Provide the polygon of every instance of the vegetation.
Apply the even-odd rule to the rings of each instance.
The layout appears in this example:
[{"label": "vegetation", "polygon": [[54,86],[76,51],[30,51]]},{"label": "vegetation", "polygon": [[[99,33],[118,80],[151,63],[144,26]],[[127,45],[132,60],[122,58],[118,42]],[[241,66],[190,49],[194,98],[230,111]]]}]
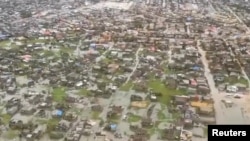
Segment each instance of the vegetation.
[{"label": "vegetation", "polygon": [[32,15],[31,11],[26,10],[22,10],[20,13],[21,18],[28,18],[32,16]]},{"label": "vegetation", "polygon": [[150,136],[154,135],[156,131],[156,128],[154,127],[147,130],[147,131]]},{"label": "vegetation", "polygon": [[121,91],[129,91],[132,87],[133,89],[134,84],[130,81],[127,83],[123,84],[120,88]]},{"label": "vegetation", "polygon": [[55,54],[55,53],[51,51],[47,50],[45,50],[41,53],[44,53],[44,56],[48,57],[56,55]]},{"label": "vegetation", "polygon": [[152,89],[152,91],[157,93],[161,93],[163,95],[159,98],[159,102],[161,102],[163,104],[168,104],[170,102],[171,98],[171,96],[175,95],[184,94],[185,94],[185,91],[181,90],[179,90],[167,88],[163,82],[160,81],[162,80],[156,79],[151,79],[148,83],[148,87]]},{"label": "vegetation", "polygon": [[109,64],[113,61],[108,58],[105,58],[101,61],[107,64]]},{"label": "vegetation", "polygon": [[100,117],[100,112],[94,111],[92,111],[91,116],[92,119],[99,119]]},{"label": "vegetation", "polygon": [[55,102],[62,103],[64,100],[66,96],[66,89],[62,87],[58,87],[58,88],[53,89],[52,96]]},{"label": "vegetation", "polygon": [[47,119],[37,119],[36,118],[35,123],[42,124],[42,125],[47,124],[49,120]]},{"label": "vegetation", "polygon": [[69,47],[61,47],[60,50],[61,53],[73,53],[74,49],[73,49]]},{"label": "vegetation", "polygon": [[172,113],[172,119],[180,119],[181,118],[181,114],[178,112],[174,112],[176,113]]},{"label": "vegetation", "polygon": [[119,115],[114,115],[108,118],[108,122],[113,123],[118,123],[121,118],[121,116]]},{"label": "vegetation", "polygon": [[72,108],[68,111],[70,111],[79,116],[83,115],[82,114],[82,109],[80,109],[76,107],[70,107]]},{"label": "vegetation", "polygon": [[154,126],[148,129],[147,130],[148,134],[151,136],[155,134],[156,132],[160,132],[159,127],[158,129],[159,123],[155,123]]},{"label": "vegetation", "polygon": [[85,88],[83,88],[79,90],[78,95],[81,96],[86,96],[90,95],[90,91]]},{"label": "vegetation", "polygon": [[143,28],[143,22],[140,20],[135,20],[133,23],[136,28]]},{"label": "vegetation", "polygon": [[11,116],[8,114],[1,114],[0,116],[2,124],[7,125],[11,119]]},{"label": "vegetation", "polygon": [[101,119],[99,123],[99,126],[102,127],[105,123],[103,119]]},{"label": "vegetation", "polygon": [[37,39],[30,39],[24,40],[27,44],[31,44],[40,43],[45,43],[49,41],[50,40],[44,39],[39,39],[35,38]]},{"label": "vegetation", "polygon": [[226,83],[227,82],[230,84],[237,84],[238,83],[243,84],[247,86],[249,86],[248,81],[244,78],[240,77],[242,78],[238,79],[234,77],[227,77],[226,79]]},{"label": "vegetation", "polygon": [[10,41],[8,40],[3,40],[5,41],[0,41],[0,47],[3,47],[7,45]]},{"label": "vegetation", "polygon": [[134,122],[139,122],[141,119],[141,117],[137,115],[132,114],[128,116],[128,122],[131,122],[129,123]]},{"label": "vegetation", "polygon": [[165,120],[167,118],[163,111],[164,110],[162,110],[158,112],[157,115],[159,120]]},{"label": "vegetation", "polygon": [[208,128],[207,127],[203,127],[204,137],[207,137],[208,133]]},{"label": "vegetation", "polygon": [[101,77],[105,83],[110,83],[111,81],[106,75],[102,75],[102,77]]},{"label": "vegetation", "polygon": [[14,43],[10,43],[10,41],[7,41],[3,43],[0,42],[0,47],[2,47],[6,49],[10,49],[15,50],[19,49],[20,46]]},{"label": "vegetation", "polygon": [[175,74],[176,72],[175,71],[168,68],[164,68],[164,73],[167,74]]},{"label": "vegetation", "polygon": [[18,131],[14,130],[9,130],[3,134],[3,137],[9,140],[12,140],[18,137],[19,134]]},{"label": "vegetation", "polygon": [[53,129],[59,122],[59,120],[57,119],[51,119],[46,121],[48,122],[46,123],[47,125],[47,132],[50,133]]}]

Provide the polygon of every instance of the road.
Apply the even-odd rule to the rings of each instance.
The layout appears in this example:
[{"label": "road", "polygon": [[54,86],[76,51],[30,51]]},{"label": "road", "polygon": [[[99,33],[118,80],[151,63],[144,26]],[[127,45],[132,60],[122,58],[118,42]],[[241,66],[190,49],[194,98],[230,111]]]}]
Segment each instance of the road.
[{"label": "road", "polygon": [[[48,10],[52,10],[55,12],[52,14],[43,16],[41,15],[42,16],[35,15],[29,18],[22,19],[18,19],[14,21],[12,21],[12,25],[13,24],[26,21],[33,20],[35,18],[37,20],[47,19],[51,19],[56,17],[58,18],[63,15],[66,14],[68,14],[74,11],[78,11],[84,13],[84,12],[88,12],[90,10],[87,8],[91,6],[84,6],[86,5],[82,6],[82,5],[77,8],[73,9],[62,9],[58,10],[48,9],[47,12]],[[47,11],[42,11],[42,12],[39,13],[45,12]]]},{"label": "road", "polygon": [[[232,57],[236,60],[239,65],[244,78],[248,81],[248,84],[250,84],[250,80],[246,72],[245,73],[245,69],[243,67],[242,65],[241,67],[241,64],[239,60],[236,56],[234,52],[233,52],[231,47],[229,47],[230,52]],[[227,41],[223,39],[223,40],[228,46],[228,42]]]},{"label": "road", "polygon": [[82,40],[81,39],[79,40],[76,50],[78,58],[79,57],[81,52],[80,53],[80,48],[82,45]]},{"label": "road", "polygon": [[101,57],[105,56],[108,51],[109,53],[110,49],[111,51],[114,46],[114,43],[113,42],[111,43],[110,41],[109,46],[109,48],[104,52],[102,53]]},{"label": "road", "polygon": [[216,11],[212,4],[210,0],[208,0],[209,6],[213,12],[217,12]]},{"label": "road", "polygon": [[239,18],[241,17],[238,17],[236,13],[232,11],[232,9],[230,7],[226,6],[226,7],[232,15],[234,15],[237,20],[242,24],[244,25],[248,32],[250,31],[249,27]]},{"label": "road", "polygon": [[[240,104],[235,105],[231,108],[226,108],[222,102],[221,101],[221,100],[225,100],[225,94],[219,92],[215,85],[214,78],[213,80],[213,76],[210,72],[209,66],[208,62],[206,58],[206,53],[200,46],[200,42],[198,39],[197,44],[197,48],[198,50],[201,55],[201,60],[204,66],[204,74],[207,80],[211,91],[211,95],[214,101],[215,115],[217,125],[218,124],[245,124],[246,120],[245,119],[243,114],[242,116],[241,108],[242,108]],[[234,99],[229,99],[232,100],[234,103]]]},{"label": "road", "polygon": [[140,46],[137,50],[135,56],[136,56],[135,65],[132,71],[129,75],[125,83],[125,84],[129,82],[132,76],[136,70],[138,66],[140,61],[139,60],[139,54],[141,50],[142,52],[142,47]]},{"label": "road", "polygon": [[[242,21],[240,17],[238,17],[236,13],[232,11],[232,9],[230,7],[226,6],[226,7],[232,15],[234,15],[237,20],[242,24],[244,25],[248,32],[250,31],[249,27]],[[235,58],[239,65],[240,65],[242,72],[242,73],[244,76],[246,80],[247,78],[248,84],[250,84],[250,80],[246,73],[244,69],[240,64],[239,60],[236,58]],[[231,47],[230,50],[232,53],[231,54],[235,56],[234,53],[233,54]],[[227,41],[224,40],[224,42],[228,43],[227,42]]]},{"label": "road", "polygon": [[105,55],[110,51],[111,51],[114,46],[114,45],[113,41],[112,44],[111,41],[109,44],[109,48],[103,52],[100,56],[96,58],[96,62],[98,62],[104,58],[105,58]]},{"label": "road", "polygon": [[[243,103],[241,103],[242,107],[243,108],[241,109],[247,113],[243,113],[243,117],[245,121],[244,123],[246,124],[249,123],[249,117],[248,119],[249,115],[249,94],[245,99],[244,105]],[[237,19],[240,24],[244,25],[245,29],[246,27],[247,33],[246,35],[245,33],[245,37],[246,37],[250,36],[248,34],[250,33],[250,29],[249,28],[241,19],[230,7],[226,6],[225,6],[232,15]],[[243,76],[244,74],[245,79],[247,79],[249,86],[250,84],[250,80],[244,69],[239,62],[240,61],[236,58],[235,58],[239,65],[240,65],[242,72]],[[232,50],[230,47],[230,51],[232,52]],[[233,53],[232,53],[233,55],[235,54]],[[243,35],[242,38],[244,37]],[[242,115],[242,110],[241,112]]]},{"label": "road", "polygon": [[172,46],[169,46],[168,57],[168,63],[173,63],[172,56]]},{"label": "road", "polygon": [[197,44],[197,48],[199,52],[201,55],[201,60],[204,66],[204,74],[207,79],[209,87],[210,87],[211,91],[211,95],[214,99],[214,105],[216,113],[216,120],[217,124],[221,124],[224,123],[224,118],[222,109],[220,105],[220,100],[217,95],[219,94],[218,89],[216,88],[214,80],[209,68],[208,62],[206,58],[206,52],[204,51],[203,50],[200,46],[200,42],[198,39]]}]

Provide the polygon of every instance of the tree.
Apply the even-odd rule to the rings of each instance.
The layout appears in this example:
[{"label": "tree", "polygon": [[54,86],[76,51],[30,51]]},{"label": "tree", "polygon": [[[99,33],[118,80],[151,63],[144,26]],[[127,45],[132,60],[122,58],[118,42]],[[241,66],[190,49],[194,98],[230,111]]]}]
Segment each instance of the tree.
[{"label": "tree", "polygon": [[32,13],[29,11],[24,10],[20,12],[20,14],[21,18],[28,18],[32,16]]},{"label": "tree", "polygon": [[134,22],[134,26],[137,28],[143,28],[143,24],[142,21],[138,20],[135,20]]}]

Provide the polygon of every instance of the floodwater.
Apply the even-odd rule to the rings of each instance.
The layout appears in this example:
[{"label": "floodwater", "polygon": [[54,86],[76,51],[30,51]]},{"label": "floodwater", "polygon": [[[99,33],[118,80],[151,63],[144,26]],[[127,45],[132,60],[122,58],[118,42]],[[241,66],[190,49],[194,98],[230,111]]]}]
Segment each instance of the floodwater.
[{"label": "floodwater", "polygon": [[[216,115],[216,120],[217,124],[244,124],[247,122],[245,117],[244,116],[241,111],[243,104],[244,103],[239,103],[235,105],[231,108],[226,108],[221,101],[224,100],[225,100],[225,94],[219,92],[217,88],[215,87],[215,83],[212,75],[210,72],[208,62],[205,56],[206,52],[201,49],[199,45],[199,40],[197,45],[199,53],[201,54],[201,59],[204,65],[205,74],[205,78],[206,77],[211,90],[211,96],[212,96],[214,100],[214,104]],[[236,100],[232,99],[232,103],[233,102]]]}]

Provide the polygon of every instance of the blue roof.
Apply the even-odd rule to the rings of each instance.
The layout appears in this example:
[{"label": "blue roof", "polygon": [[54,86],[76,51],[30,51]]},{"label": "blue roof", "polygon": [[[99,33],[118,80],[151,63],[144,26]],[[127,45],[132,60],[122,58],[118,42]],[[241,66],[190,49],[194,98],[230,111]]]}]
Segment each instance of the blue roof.
[{"label": "blue roof", "polygon": [[8,34],[4,34],[0,33],[0,37],[9,37],[11,35]]},{"label": "blue roof", "polygon": [[56,115],[58,116],[62,116],[63,115],[63,111],[61,110],[56,110]]},{"label": "blue roof", "polygon": [[116,130],[117,126],[117,124],[111,124],[110,126],[111,130]]},{"label": "blue roof", "polygon": [[97,45],[95,43],[91,43],[90,45],[91,47],[95,47]]},{"label": "blue roof", "polygon": [[198,66],[194,66],[193,65],[192,70],[200,70],[202,68]]},{"label": "blue roof", "polygon": [[0,38],[3,39],[5,39],[9,36],[7,35],[6,35],[0,34]]},{"label": "blue roof", "polygon": [[194,19],[191,17],[187,17],[186,20],[190,21],[190,20]]}]

